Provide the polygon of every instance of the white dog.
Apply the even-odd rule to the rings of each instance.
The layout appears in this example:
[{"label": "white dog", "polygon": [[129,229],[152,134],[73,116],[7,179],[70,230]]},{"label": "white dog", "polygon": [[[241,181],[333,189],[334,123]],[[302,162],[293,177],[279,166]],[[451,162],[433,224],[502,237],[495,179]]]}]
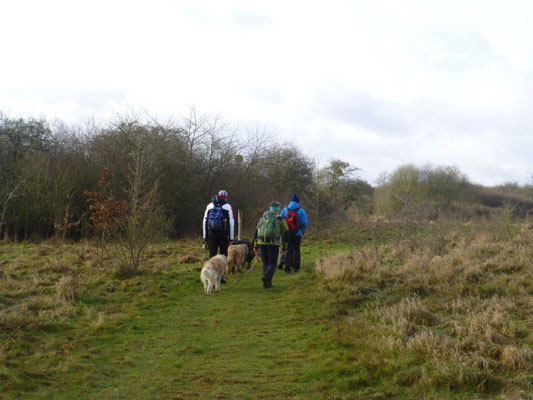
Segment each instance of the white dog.
[{"label": "white dog", "polygon": [[214,288],[216,290],[220,290],[220,283],[225,271],[227,262],[226,256],[220,254],[213,257],[208,260],[203,264],[200,277],[203,283],[206,294],[211,294],[211,290]]}]

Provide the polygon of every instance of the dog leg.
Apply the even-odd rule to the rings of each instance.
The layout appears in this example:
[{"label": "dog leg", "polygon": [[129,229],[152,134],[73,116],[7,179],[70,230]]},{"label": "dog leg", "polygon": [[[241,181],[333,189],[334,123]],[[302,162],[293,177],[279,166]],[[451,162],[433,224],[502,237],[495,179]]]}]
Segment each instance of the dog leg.
[{"label": "dog leg", "polygon": [[226,276],[229,276],[230,272],[231,274],[234,267],[234,262],[233,258],[230,258],[227,263],[226,270]]}]

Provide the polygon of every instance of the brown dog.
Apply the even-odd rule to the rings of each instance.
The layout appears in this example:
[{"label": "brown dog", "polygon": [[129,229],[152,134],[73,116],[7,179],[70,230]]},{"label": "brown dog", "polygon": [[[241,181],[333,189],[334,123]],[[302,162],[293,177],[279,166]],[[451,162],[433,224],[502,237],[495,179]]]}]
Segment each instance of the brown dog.
[{"label": "brown dog", "polygon": [[226,275],[229,275],[230,272],[234,274],[234,273],[239,272],[240,268],[246,263],[248,251],[248,246],[245,244],[240,244],[236,245],[232,245],[228,247],[228,254],[226,270]]}]

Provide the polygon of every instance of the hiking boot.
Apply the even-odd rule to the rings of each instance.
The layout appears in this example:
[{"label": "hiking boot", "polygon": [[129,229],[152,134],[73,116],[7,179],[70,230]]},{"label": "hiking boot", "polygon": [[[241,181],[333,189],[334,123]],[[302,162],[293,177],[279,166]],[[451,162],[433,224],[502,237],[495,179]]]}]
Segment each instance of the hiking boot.
[{"label": "hiking boot", "polygon": [[269,286],[269,282],[266,277],[262,277],[263,285],[264,288],[268,288]]},{"label": "hiking boot", "polygon": [[284,267],[283,263],[280,263],[278,266],[278,270],[280,270],[284,269]]},{"label": "hiking boot", "polygon": [[291,274],[291,269],[289,268],[285,268],[285,273],[287,274]]}]

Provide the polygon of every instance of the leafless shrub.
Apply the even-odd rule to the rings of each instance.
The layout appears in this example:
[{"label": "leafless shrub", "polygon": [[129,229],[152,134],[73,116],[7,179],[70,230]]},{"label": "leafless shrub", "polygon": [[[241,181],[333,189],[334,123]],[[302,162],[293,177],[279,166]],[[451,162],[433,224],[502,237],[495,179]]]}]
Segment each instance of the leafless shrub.
[{"label": "leafless shrub", "polygon": [[125,216],[118,222],[117,237],[117,249],[121,259],[117,272],[117,276],[130,276],[138,272],[145,251],[152,242],[163,237],[168,227],[168,221],[158,201],[158,189],[157,184],[150,186],[147,180],[147,170],[148,160],[144,151],[143,144],[139,142],[133,164],[130,169],[127,207]]}]

